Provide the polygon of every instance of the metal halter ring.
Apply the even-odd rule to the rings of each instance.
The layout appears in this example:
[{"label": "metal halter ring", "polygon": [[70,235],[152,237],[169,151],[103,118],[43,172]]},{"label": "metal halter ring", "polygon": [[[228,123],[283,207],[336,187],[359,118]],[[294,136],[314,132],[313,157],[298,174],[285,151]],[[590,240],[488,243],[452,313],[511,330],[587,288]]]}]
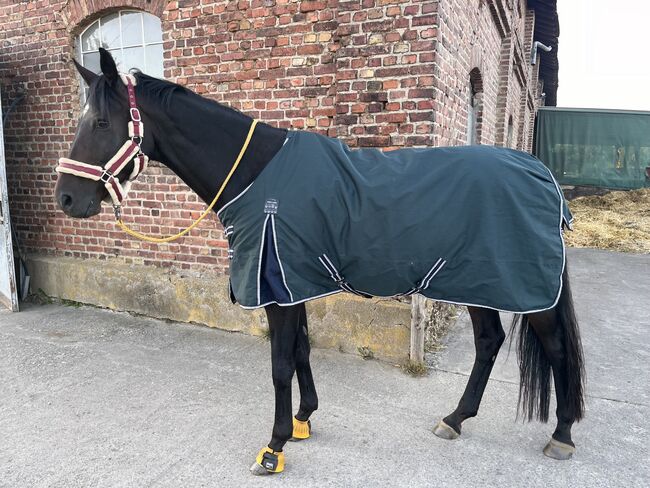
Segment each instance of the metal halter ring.
[{"label": "metal halter ring", "polygon": [[131,107],[130,110],[130,116],[132,121],[137,122],[141,122],[141,115],[139,109],[134,107]]},{"label": "metal halter ring", "polygon": [[109,182],[111,178],[114,178],[114,174],[110,171],[108,169],[104,169],[102,174],[100,177],[100,181],[101,181],[106,184],[107,183]]}]

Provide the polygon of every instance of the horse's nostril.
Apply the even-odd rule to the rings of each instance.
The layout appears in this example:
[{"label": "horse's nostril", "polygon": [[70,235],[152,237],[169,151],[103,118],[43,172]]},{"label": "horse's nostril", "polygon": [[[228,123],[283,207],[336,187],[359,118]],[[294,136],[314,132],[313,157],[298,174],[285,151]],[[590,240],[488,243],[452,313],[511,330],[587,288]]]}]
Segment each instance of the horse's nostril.
[{"label": "horse's nostril", "polygon": [[61,207],[63,210],[67,210],[71,208],[72,207],[72,203],[73,201],[71,196],[67,194],[61,194],[59,200]]}]

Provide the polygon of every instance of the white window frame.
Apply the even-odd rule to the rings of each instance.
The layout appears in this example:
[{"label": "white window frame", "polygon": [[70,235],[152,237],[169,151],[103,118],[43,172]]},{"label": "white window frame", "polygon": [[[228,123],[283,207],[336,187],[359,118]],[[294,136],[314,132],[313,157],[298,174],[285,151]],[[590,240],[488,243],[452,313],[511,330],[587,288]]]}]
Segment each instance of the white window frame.
[{"label": "white window frame", "polygon": [[[163,45],[162,34],[162,26],[161,29],[161,40],[153,42],[145,42],[145,36],[144,15],[154,15],[140,10],[128,9],[123,9],[117,11],[109,12],[89,24],[76,38],[76,50],[79,63],[84,67],[84,54],[88,54],[96,51],[96,49],[90,50],[84,50],[82,39],[84,35],[88,30],[96,25],[98,26],[99,43],[101,47],[102,37],[102,20],[109,15],[118,14],[120,41],[120,48],[108,47],[108,51],[115,51],[119,49],[121,57],[124,60],[124,49],[137,47],[141,47],[143,51],[144,66],[147,67],[146,46]],[[141,43],[135,44],[124,45],[123,38],[122,15],[128,13],[136,13],[140,14],[141,30]],[[87,88],[82,88],[82,102],[85,103],[87,92]]]}]

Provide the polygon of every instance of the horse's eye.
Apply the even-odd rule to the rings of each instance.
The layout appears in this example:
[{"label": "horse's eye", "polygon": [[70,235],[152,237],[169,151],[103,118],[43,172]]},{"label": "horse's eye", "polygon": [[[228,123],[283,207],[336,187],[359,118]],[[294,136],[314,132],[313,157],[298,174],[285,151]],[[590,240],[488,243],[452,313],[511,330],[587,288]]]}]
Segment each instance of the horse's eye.
[{"label": "horse's eye", "polygon": [[105,129],[109,127],[110,125],[108,121],[107,120],[99,119],[96,124],[97,128],[101,129]]}]

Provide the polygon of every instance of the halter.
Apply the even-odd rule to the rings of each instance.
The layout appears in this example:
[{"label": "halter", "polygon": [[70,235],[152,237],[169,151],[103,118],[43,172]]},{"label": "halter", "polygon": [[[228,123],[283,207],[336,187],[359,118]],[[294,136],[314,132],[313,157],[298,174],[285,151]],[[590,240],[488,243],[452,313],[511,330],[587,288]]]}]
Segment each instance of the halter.
[{"label": "halter", "polygon": [[[133,75],[121,74],[121,78],[128,90],[129,115],[131,119],[128,123],[128,130],[129,138],[103,167],[89,164],[66,158],[60,158],[56,171],[60,173],[66,173],[104,183],[113,204],[116,218],[120,218],[122,202],[125,198],[131,186],[133,180],[146,169],[149,158],[141,151],[141,145],[144,135],[144,127],[138,107],[137,109],[134,86],[138,83]],[[122,185],[117,176],[132,159],[134,163],[134,167],[127,179]]]}]

